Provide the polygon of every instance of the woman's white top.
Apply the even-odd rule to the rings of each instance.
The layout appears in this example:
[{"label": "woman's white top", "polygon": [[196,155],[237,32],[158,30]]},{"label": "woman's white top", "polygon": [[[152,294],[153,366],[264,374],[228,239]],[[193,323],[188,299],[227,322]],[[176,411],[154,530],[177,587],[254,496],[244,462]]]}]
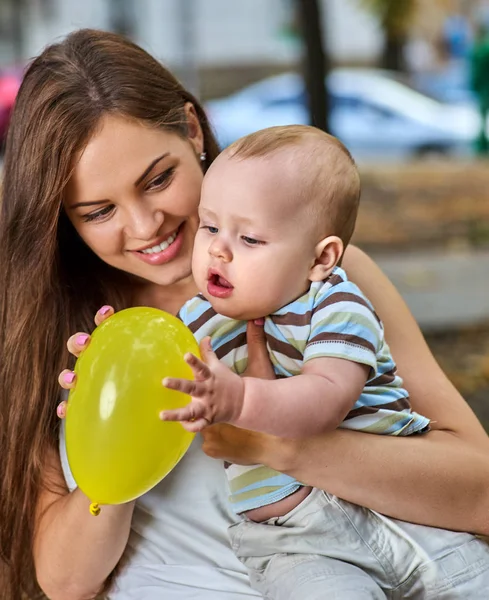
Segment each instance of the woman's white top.
[{"label": "woman's white top", "polygon": [[[110,600],[241,600],[261,597],[250,588],[245,568],[234,555],[228,539],[227,528],[233,521],[233,515],[228,506],[227,497],[227,483],[222,462],[206,457],[201,448],[201,438],[198,434],[186,454],[174,470],[157,486],[137,500],[129,541],[123,557],[124,567],[117,579],[115,590],[109,595]],[[64,475],[69,489],[73,490],[76,485],[69,469],[62,426],[60,441],[60,453]]]}]

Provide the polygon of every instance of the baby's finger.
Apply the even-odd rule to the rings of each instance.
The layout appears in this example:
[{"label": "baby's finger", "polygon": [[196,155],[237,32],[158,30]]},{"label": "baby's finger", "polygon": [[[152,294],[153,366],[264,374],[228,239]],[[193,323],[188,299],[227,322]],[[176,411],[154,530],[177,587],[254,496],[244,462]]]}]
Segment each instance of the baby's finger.
[{"label": "baby's finger", "polygon": [[160,419],[163,421],[185,421],[191,418],[191,414],[189,410],[185,407],[186,408],[178,408],[174,410],[162,410],[160,413]]},{"label": "baby's finger", "polygon": [[201,431],[210,426],[210,422],[204,418],[194,420],[190,421],[184,421],[181,423],[184,429],[192,433],[197,433]]},{"label": "baby's finger", "polygon": [[74,388],[76,384],[76,374],[72,371],[65,369],[60,374],[58,377],[58,381],[61,387],[68,390]]},{"label": "baby's finger", "polygon": [[202,381],[211,377],[211,372],[208,366],[196,356],[190,353],[188,353],[183,357],[187,363],[192,369],[197,381]]},{"label": "baby's finger", "polygon": [[178,409],[161,411],[159,416],[162,421],[185,421],[193,419],[193,412],[188,406],[183,408]]},{"label": "baby's finger", "polygon": [[83,350],[88,346],[90,339],[90,335],[86,333],[82,332],[78,332],[69,338],[67,345],[68,351],[76,357],[78,358]]},{"label": "baby's finger", "polygon": [[63,419],[66,417],[67,402],[66,401],[62,401],[57,407],[57,410],[56,410],[58,418]]},{"label": "baby's finger", "polygon": [[184,407],[171,410],[165,410],[160,413],[160,419],[167,421],[195,421],[205,416],[206,412],[206,407],[201,401],[193,401]]},{"label": "baby's finger", "polygon": [[164,378],[162,384],[163,382],[164,387],[187,394],[194,397],[199,397],[205,394],[205,388],[200,382],[189,380],[173,378]]},{"label": "baby's finger", "polygon": [[113,307],[109,305],[105,305],[99,309],[96,314],[94,319],[95,323],[97,326],[99,325],[108,318],[113,315],[115,311]]}]

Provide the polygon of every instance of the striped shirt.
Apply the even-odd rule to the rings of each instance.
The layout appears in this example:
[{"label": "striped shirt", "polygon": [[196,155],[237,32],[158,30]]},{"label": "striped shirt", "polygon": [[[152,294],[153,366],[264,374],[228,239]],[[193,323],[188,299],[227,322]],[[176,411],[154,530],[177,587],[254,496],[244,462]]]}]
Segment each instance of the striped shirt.
[{"label": "striped shirt", "polygon": [[[269,353],[277,377],[287,377],[300,374],[303,364],[312,359],[323,357],[341,358],[366,365],[370,368],[367,382],[360,397],[341,425],[344,428],[384,435],[408,435],[425,430],[429,424],[428,419],[411,411],[408,393],[403,387],[384,335],[383,327],[371,304],[355,284],[349,281],[344,271],[337,266],[326,281],[313,283],[304,295],[265,318],[264,329]],[[183,322],[191,329],[198,341],[207,336],[211,337],[213,349],[219,359],[238,374],[243,374],[247,365],[246,322],[234,320],[216,313],[210,304],[201,294],[185,303],[179,314]],[[229,465],[226,470],[230,484],[232,508],[238,513],[276,502],[297,490],[301,484],[293,478],[261,465],[245,466]]]}]

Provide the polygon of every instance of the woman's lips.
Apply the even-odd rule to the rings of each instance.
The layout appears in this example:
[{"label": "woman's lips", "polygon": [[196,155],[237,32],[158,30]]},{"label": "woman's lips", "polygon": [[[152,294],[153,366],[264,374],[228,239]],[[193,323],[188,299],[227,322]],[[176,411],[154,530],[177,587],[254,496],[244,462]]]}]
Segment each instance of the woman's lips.
[{"label": "woman's lips", "polygon": [[141,261],[154,266],[162,265],[174,259],[178,254],[183,244],[185,223],[183,223],[179,228],[175,239],[172,244],[162,251],[150,254],[146,254],[139,251],[133,251],[132,253]]}]

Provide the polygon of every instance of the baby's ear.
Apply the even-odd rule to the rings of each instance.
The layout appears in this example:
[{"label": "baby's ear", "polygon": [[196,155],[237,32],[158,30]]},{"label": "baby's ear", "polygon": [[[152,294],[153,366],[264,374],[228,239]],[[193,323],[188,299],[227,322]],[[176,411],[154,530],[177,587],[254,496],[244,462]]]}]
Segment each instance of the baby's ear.
[{"label": "baby's ear", "polygon": [[344,248],[342,240],[336,236],[329,236],[322,240],[316,245],[315,252],[315,259],[309,274],[309,280],[313,282],[318,281],[324,281],[330,274],[334,268],[339,262],[343,253]]}]

